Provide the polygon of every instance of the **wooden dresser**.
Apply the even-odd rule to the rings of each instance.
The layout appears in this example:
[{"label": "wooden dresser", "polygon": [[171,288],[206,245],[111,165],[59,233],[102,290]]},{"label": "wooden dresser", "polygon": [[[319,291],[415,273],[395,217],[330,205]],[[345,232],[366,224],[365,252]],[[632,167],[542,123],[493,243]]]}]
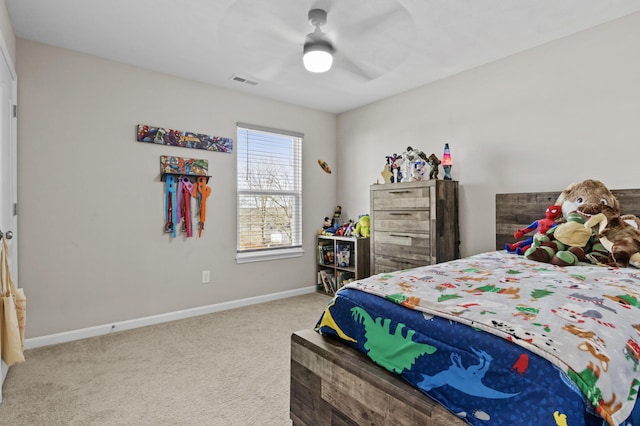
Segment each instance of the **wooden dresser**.
[{"label": "wooden dresser", "polygon": [[371,221],[371,229],[370,246],[371,274],[388,272],[447,261],[459,258],[458,193],[458,182],[449,180],[429,180],[403,183],[380,184],[370,185]]}]

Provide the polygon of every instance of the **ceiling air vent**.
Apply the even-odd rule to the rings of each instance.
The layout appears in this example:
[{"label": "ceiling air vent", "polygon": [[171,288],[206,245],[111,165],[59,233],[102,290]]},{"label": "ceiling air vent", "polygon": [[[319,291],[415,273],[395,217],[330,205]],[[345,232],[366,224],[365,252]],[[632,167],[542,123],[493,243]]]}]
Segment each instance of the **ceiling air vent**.
[{"label": "ceiling air vent", "polygon": [[238,82],[247,84],[252,85],[257,85],[258,83],[256,81],[250,80],[240,76],[236,75],[235,75],[231,77],[231,80]]}]

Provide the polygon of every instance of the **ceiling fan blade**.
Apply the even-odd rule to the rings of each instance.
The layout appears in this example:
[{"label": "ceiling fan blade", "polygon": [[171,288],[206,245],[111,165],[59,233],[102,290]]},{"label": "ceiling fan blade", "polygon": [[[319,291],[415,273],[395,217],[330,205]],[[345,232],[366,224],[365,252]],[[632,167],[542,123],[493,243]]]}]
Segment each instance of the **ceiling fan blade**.
[{"label": "ceiling fan blade", "polygon": [[336,50],[334,57],[334,67],[337,69],[341,69],[350,73],[356,76],[361,79],[368,81],[376,79],[380,77],[384,73],[380,70],[374,70],[372,66],[364,67],[358,64],[348,56],[337,51]]},{"label": "ceiling fan blade", "polygon": [[273,82],[295,70],[295,71],[299,71],[300,67],[304,71],[302,64],[302,52],[300,49],[300,52],[283,57],[274,57],[268,62],[265,61],[259,66],[260,70],[254,73],[254,77],[261,81],[269,82]]},{"label": "ceiling fan blade", "polygon": [[262,23],[267,32],[272,34],[277,37],[281,40],[290,43],[296,43],[300,42],[300,39],[303,38],[305,33],[299,29],[292,26],[287,22],[280,20],[277,23],[276,20],[270,20],[270,21]]},{"label": "ceiling fan blade", "polygon": [[416,30],[414,20],[403,7],[396,6],[385,13],[377,13],[354,24],[342,25],[336,35],[335,44],[343,56],[347,58],[364,72],[360,74],[367,75],[369,79],[379,78],[386,72],[398,66],[411,53],[416,41]]},{"label": "ceiling fan blade", "polygon": [[[306,11],[291,6],[296,0],[289,0],[277,2],[272,2],[248,0],[239,0],[233,2],[229,8],[225,17],[220,24],[219,31],[225,34],[237,34],[237,36],[230,39],[231,43],[260,52],[282,51],[287,49],[291,49],[291,45],[299,43],[303,40],[304,35],[312,30],[306,19]],[[248,40],[252,40],[253,45],[249,46],[242,45]]]},{"label": "ceiling fan blade", "polygon": [[356,21],[346,22],[342,21],[338,24],[340,29],[337,35],[340,42],[351,40],[355,38],[360,39],[369,39],[373,37],[379,38],[382,37],[393,37],[394,33],[400,31],[405,27],[413,24],[413,19],[405,8],[401,6],[396,6],[390,9],[379,9],[369,8],[369,10],[377,10],[375,14]]}]

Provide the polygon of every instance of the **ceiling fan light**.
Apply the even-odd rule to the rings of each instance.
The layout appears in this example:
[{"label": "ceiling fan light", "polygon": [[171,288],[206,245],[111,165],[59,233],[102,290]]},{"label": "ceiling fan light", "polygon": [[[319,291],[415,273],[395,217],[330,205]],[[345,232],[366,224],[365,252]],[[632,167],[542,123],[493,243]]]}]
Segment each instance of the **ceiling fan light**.
[{"label": "ceiling fan light", "polygon": [[303,64],[309,72],[320,73],[326,72],[331,68],[333,60],[332,51],[331,47],[326,45],[323,43],[309,43],[304,46]]}]

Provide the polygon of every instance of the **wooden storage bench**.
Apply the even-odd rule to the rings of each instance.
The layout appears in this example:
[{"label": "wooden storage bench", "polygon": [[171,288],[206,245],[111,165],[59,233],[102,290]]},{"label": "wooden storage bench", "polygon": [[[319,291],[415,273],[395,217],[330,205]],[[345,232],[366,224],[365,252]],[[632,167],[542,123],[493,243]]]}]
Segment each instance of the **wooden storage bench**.
[{"label": "wooden storage bench", "polygon": [[353,425],[404,425],[445,426],[466,425],[466,423],[405,382],[398,376],[391,373],[374,363],[361,353],[333,339],[323,336],[312,330],[304,330],[293,333],[291,339],[291,369],[290,414],[294,426]]}]

